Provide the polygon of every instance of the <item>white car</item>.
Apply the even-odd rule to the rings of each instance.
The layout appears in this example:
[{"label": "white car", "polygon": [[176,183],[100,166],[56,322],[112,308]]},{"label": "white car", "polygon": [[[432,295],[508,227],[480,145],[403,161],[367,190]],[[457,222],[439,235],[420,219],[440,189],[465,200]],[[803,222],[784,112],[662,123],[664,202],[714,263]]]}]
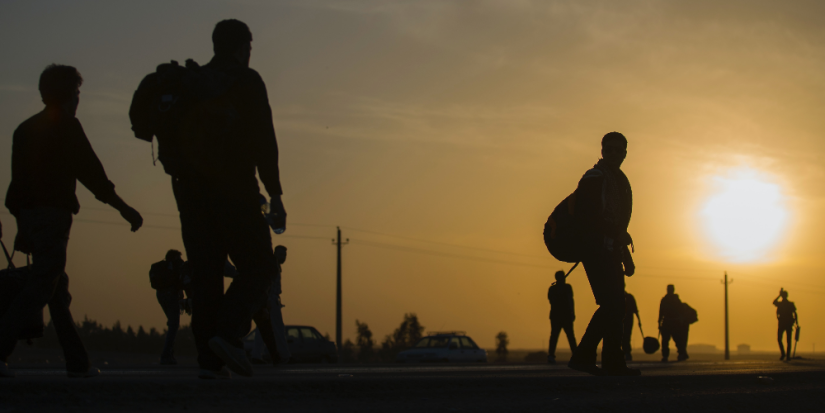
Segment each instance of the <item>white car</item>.
[{"label": "white car", "polygon": [[479,348],[473,341],[473,340],[462,333],[435,333],[423,338],[416,343],[414,347],[399,353],[396,358],[397,362],[405,363],[420,362],[487,362],[487,351]]}]

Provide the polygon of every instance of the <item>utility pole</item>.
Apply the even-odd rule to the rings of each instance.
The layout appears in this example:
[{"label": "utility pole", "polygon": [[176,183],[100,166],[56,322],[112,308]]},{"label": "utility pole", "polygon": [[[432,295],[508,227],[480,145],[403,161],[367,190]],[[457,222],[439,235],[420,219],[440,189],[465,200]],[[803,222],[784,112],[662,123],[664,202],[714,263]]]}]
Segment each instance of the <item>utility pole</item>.
[{"label": "utility pole", "polygon": [[337,227],[337,239],[332,239],[333,243],[337,248],[337,278],[336,283],[337,287],[336,296],[336,343],[338,351],[340,351],[342,347],[342,246],[348,244],[349,238],[342,242],[340,227]]},{"label": "utility pole", "polygon": [[728,285],[733,282],[732,278],[729,282],[727,273],[725,270],[723,283],[724,285],[724,291],[725,321],[725,360],[730,360],[729,341],[729,330],[728,291]]}]

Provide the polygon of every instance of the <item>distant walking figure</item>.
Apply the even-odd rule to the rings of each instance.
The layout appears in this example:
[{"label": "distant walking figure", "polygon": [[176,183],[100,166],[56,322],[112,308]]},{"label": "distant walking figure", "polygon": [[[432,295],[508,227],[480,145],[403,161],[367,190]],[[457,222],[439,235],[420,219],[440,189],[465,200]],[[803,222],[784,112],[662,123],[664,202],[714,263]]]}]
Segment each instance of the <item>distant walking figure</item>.
[{"label": "distant walking figure", "polygon": [[632,361],[631,348],[631,338],[634,320],[634,315],[640,321],[638,309],[634,296],[629,293],[625,292],[625,311],[623,323],[623,330],[622,349],[624,353],[626,361]]},{"label": "distant walking figure", "polygon": [[254,339],[254,345],[251,356],[254,363],[263,363],[263,348],[265,344],[269,350],[273,365],[289,363],[291,356],[287,341],[285,325],[283,320],[280,296],[282,292],[281,285],[282,265],[286,262],[287,252],[287,247],[278,244],[273,252],[278,263],[278,272],[273,277],[273,284],[268,293],[268,300],[266,306],[256,313],[253,318],[258,329],[258,333]]},{"label": "distant walking figure", "polygon": [[80,206],[75,193],[78,180],[101,201],[114,207],[130,225],[133,232],[142,226],[142,217],[118,196],[101,163],[90,144],[76,115],[82,78],[74,67],[54,64],[47,67],[40,76],[39,89],[46,108],[19,125],[13,135],[12,158],[12,177],[6,198],[5,205],[17,220],[18,233],[15,242],[15,249],[32,255],[31,279],[18,295],[0,321],[0,376],[14,375],[6,367],[7,359],[15,347],[22,321],[27,314],[40,310],[47,304],[65,357],[68,376],[77,378],[96,376],[100,371],[90,366],[88,355],[76,329],[69,307],[71,299],[68,289],[68,277],[65,273],[68,240],[74,214],[79,212]]},{"label": "distant walking figure", "polygon": [[[584,225],[589,246],[582,261],[596,301],[599,307],[593,316],[582,339],[568,365],[571,368],[597,375],[630,376],[641,375],[640,370],[627,368],[622,352],[621,345],[625,303],[624,276],[632,276],[635,270],[629,250],[632,240],[627,231],[632,211],[632,192],[630,182],[620,168],[627,154],[627,140],[620,132],[610,132],[602,138],[602,159],[582,177],[571,199],[574,214]],[[598,344],[603,340],[601,369],[595,365]]]},{"label": "distant walking figure", "polygon": [[556,271],[555,276],[556,282],[549,287],[547,296],[551,306],[550,317],[551,330],[548,355],[548,363],[555,364],[555,352],[560,334],[561,330],[564,330],[572,353],[576,348],[576,341],[573,326],[575,319],[575,309],[572,286],[565,282],[565,271]]},{"label": "distant walking figure", "polygon": [[163,350],[161,355],[160,364],[165,365],[177,365],[174,355],[174,343],[180,326],[181,302],[184,298],[184,281],[182,271],[185,264],[179,251],[172,249],[166,253],[165,259],[156,263],[151,266],[150,275],[151,286],[156,290],[156,297],[167,318],[167,331]]},{"label": "distant walking figure", "polygon": [[[788,300],[788,292],[782,288],[778,297],[772,302],[777,308],[776,312],[778,321],[778,332],[777,336],[781,355],[780,360],[790,360],[791,356],[791,345],[794,325],[798,323],[798,317],[795,304]],[[787,334],[787,353],[783,344],[783,334]]]},{"label": "distant walking figure", "polygon": [[659,324],[659,328],[662,336],[662,362],[667,362],[670,352],[669,343],[672,337],[678,352],[678,361],[683,361],[689,358],[686,350],[689,325],[684,319],[683,304],[678,295],[674,293],[675,289],[674,285],[667,285],[667,293],[661,300],[658,320]]}]

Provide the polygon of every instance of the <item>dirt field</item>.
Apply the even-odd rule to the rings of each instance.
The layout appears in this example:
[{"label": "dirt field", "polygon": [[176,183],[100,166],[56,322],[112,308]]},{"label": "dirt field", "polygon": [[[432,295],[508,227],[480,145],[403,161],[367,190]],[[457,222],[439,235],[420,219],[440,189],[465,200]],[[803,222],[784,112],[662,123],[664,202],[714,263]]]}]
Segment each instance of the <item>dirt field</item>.
[{"label": "dirt field", "polygon": [[[825,359],[806,359],[785,363],[769,360],[767,355],[746,360],[720,361],[715,355],[682,363],[636,362],[644,376],[635,378],[605,378],[588,376],[557,365],[515,363],[507,364],[483,363],[468,365],[300,365],[281,368],[258,366],[254,377],[219,381],[199,380],[192,360],[184,360],[181,366],[163,367],[151,363],[156,358],[148,355],[130,356],[100,353],[92,357],[104,372],[100,377],[83,380],[68,380],[59,361],[17,364],[18,378],[0,380],[0,413],[19,412],[189,411],[210,412],[226,411],[333,412],[471,412],[484,411],[509,412],[572,411],[684,412],[707,411],[821,411],[825,403]],[[99,364],[106,358],[114,361],[105,365]]]}]

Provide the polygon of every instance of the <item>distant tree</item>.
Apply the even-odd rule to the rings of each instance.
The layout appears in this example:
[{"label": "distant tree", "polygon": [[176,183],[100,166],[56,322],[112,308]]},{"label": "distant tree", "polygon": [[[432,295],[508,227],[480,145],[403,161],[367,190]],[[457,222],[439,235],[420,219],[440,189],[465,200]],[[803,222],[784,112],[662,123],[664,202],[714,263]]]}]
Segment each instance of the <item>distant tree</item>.
[{"label": "distant tree", "polygon": [[358,348],[357,360],[362,363],[369,362],[373,360],[375,356],[375,343],[373,339],[373,334],[366,323],[362,323],[358,320],[356,320],[357,333],[356,344]]},{"label": "distant tree", "polygon": [[[120,322],[115,322],[112,328],[108,328],[85,316],[84,321],[77,323],[78,333],[87,349],[93,351],[112,351],[159,354],[163,347],[166,331],[162,334],[152,327],[148,333],[140,325],[136,334],[131,326],[124,331]],[[190,326],[182,326],[178,333],[175,344],[175,350],[177,355],[192,355],[197,354]],[[51,320],[45,328],[43,338],[37,339],[35,345],[40,348],[52,348],[59,347],[55,328]]]},{"label": "distant tree", "polygon": [[351,363],[355,361],[355,355],[356,351],[355,348],[355,344],[348,338],[342,345],[338,352],[339,357],[339,361],[343,363]]},{"label": "distant tree", "polygon": [[398,328],[391,334],[386,336],[384,341],[381,346],[380,355],[383,362],[390,362],[394,361],[397,354],[401,351],[414,345],[422,337],[425,327],[420,324],[415,313],[409,313],[404,315],[404,319]]},{"label": "distant tree", "polygon": [[496,342],[496,350],[497,357],[496,361],[505,362],[507,358],[507,355],[509,352],[507,348],[509,341],[507,333],[502,331],[495,336]]}]

